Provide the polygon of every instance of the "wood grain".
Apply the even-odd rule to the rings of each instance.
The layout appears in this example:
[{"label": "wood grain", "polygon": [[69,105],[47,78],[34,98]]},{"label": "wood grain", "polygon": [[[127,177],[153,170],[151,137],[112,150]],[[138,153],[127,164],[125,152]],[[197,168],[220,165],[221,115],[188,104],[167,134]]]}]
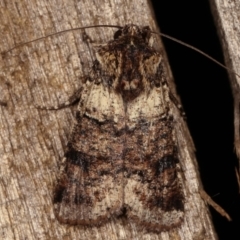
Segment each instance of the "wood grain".
[{"label": "wood grain", "polygon": [[[98,228],[84,228],[80,226],[74,226],[60,225],[53,214],[52,193],[58,169],[58,164],[64,153],[71,126],[74,120],[74,107],[67,108],[56,111],[37,110],[34,105],[53,105],[64,102],[81,84],[81,77],[87,73],[92,63],[92,56],[89,48],[82,38],[82,31],[75,31],[69,33],[58,35],[16,49],[0,57],[0,101],[4,103],[0,107],[0,157],[1,161],[0,170],[0,208],[1,215],[0,219],[1,239],[130,239],[217,239],[214,231],[207,207],[199,195],[199,191],[202,187],[198,174],[193,145],[184,121],[176,108],[176,129],[178,129],[178,144],[181,151],[181,165],[185,181],[184,186],[186,198],[184,224],[180,227],[160,234],[156,234],[138,231],[133,223],[120,220],[113,221]],[[148,1],[143,0],[125,1],[91,1],[83,0],[33,1],[20,0],[16,2],[10,1],[2,1],[0,11],[0,27],[1,31],[0,46],[1,53],[20,43],[24,42],[66,29],[97,24],[115,24],[123,26],[128,23],[133,23],[139,25],[148,25],[154,30],[158,30]],[[99,43],[106,43],[112,36],[115,29],[93,29],[86,32],[95,41]],[[174,93],[174,86],[169,68],[168,68],[170,84]],[[164,51],[158,38],[155,45],[159,50]]]}]

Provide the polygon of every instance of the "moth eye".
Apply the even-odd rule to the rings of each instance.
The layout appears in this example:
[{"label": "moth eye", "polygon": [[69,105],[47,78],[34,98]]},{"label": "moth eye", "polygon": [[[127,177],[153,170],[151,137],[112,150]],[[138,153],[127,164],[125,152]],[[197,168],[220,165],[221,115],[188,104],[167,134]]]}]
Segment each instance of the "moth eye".
[{"label": "moth eye", "polygon": [[115,39],[119,38],[122,34],[122,29],[119,30],[114,33],[114,39]]},{"label": "moth eye", "polygon": [[148,42],[151,37],[151,28],[150,30],[149,26],[145,26],[142,30],[142,38],[146,41],[144,42]]}]

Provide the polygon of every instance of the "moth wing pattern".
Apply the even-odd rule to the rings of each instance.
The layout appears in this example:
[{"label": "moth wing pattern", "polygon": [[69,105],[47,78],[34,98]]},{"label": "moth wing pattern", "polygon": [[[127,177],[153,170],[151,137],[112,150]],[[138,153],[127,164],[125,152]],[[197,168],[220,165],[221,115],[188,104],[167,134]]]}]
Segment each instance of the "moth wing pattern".
[{"label": "moth wing pattern", "polygon": [[175,137],[174,118],[172,111],[173,103],[169,96],[170,92],[163,69],[162,55],[151,46],[151,32],[149,27],[139,27],[135,25],[127,25],[115,33],[115,38],[106,45],[100,47],[96,54],[96,60],[83,88],[76,116],[76,121],[68,144],[58,182],[54,194],[54,200],[55,215],[61,223],[89,225],[98,225],[114,217],[124,214],[132,221],[152,231],[159,231],[166,230],[180,225],[184,216],[184,197],[182,191],[178,151]]},{"label": "moth wing pattern", "polygon": [[[98,224],[108,219],[114,214],[121,212],[123,203],[123,172],[121,171],[122,161],[122,153],[124,145],[123,136],[113,138],[115,132],[111,118],[118,116],[122,116],[121,109],[111,107],[117,104],[115,98],[104,89],[102,85],[98,85],[90,82],[84,86],[86,87],[82,93],[77,114],[77,123],[74,127],[72,133],[72,137],[69,142],[63,163],[58,184],[55,191],[54,201],[58,219],[62,222],[72,224]],[[119,113],[113,112],[114,108]],[[106,119],[107,115],[111,119]]]}]

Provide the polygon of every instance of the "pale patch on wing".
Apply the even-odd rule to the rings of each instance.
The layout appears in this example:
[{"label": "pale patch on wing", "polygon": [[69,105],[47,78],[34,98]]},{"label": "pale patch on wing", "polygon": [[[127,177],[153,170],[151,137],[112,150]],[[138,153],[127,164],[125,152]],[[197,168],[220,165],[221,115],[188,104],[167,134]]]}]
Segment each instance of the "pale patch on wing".
[{"label": "pale patch on wing", "polygon": [[[54,207],[55,213],[59,221],[63,223],[73,224],[94,225],[98,225],[103,222],[107,221],[114,213],[118,212],[120,214],[123,203],[123,194],[121,182],[120,183],[117,176],[113,177],[109,175],[104,175],[94,182],[90,177],[91,176],[87,177],[83,170],[79,166],[69,166],[64,175],[61,176],[59,183],[55,192],[55,198]],[[69,171],[69,167],[73,168],[74,171]],[[88,182],[91,180],[92,184],[88,186]],[[59,191],[59,200],[56,195]],[[74,176],[70,175],[74,172]],[[75,179],[75,182],[72,180]],[[58,188],[63,187],[60,189]]]},{"label": "pale patch on wing", "polygon": [[162,115],[166,113],[166,99],[165,97],[165,102],[163,99],[161,89],[154,88],[147,94],[145,93],[140,95],[139,97],[128,103],[127,109],[127,113],[126,114],[128,118],[128,124],[131,124],[131,127],[134,127],[134,123],[138,121],[140,120],[138,119],[145,119],[150,121],[157,118],[161,117]]},{"label": "pale patch on wing", "polygon": [[121,95],[116,93],[113,89],[109,89],[103,86],[103,84],[93,84],[92,88],[87,97],[87,100],[83,99],[85,103],[86,100],[86,102],[84,112],[86,115],[92,118],[97,120],[99,122],[104,122],[109,120],[113,120],[115,124],[116,123],[121,123],[125,117],[125,114],[123,102]]},{"label": "pale patch on wing", "polygon": [[[138,175],[132,175],[128,180],[127,184],[125,185],[124,192],[124,202],[127,208],[127,216],[138,224],[150,230],[156,231],[158,232],[164,230],[170,229],[174,226],[178,226],[183,220],[184,212],[180,209],[175,209],[167,210],[160,206],[161,200],[164,205],[164,200],[165,194],[168,194],[168,189],[166,188],[161,189],[161,196],[158,196],[159,200],[158,203],[156,197],[155,207],[151,204],[147,202],[152,200],[156,192],[151,190],[149,183],[143,183]],[[161,184],[161,180],[160,180],[158,184]]]}]

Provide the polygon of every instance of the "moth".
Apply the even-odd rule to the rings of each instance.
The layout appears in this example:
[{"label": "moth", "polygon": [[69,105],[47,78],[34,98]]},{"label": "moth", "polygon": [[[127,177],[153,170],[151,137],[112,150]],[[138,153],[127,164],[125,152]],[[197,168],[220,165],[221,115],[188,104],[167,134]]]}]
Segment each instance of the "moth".
[{"label": "moth", "polygon": [[152,47],[152,33],[149,27],[140,27],[132,24],[125,26],[114,34],[114,39],[109,41],[106,45],[101,46],[96,53],[96,59],[89,74],[85,79],[80,95],[80,99],[76,115],[76,122],[73,128],[62,163],[57,183],[54,192],[53,202],[55,215],[60,223],[79,225],[96,226],[103,224],[113,218],[124,217],[140,226],[153,231],[164,231],[180,225],[184,217],[184,196],[182,188],[181,170],[175,130],[173,108],[175,104],[164,71],[162,54]]}]

